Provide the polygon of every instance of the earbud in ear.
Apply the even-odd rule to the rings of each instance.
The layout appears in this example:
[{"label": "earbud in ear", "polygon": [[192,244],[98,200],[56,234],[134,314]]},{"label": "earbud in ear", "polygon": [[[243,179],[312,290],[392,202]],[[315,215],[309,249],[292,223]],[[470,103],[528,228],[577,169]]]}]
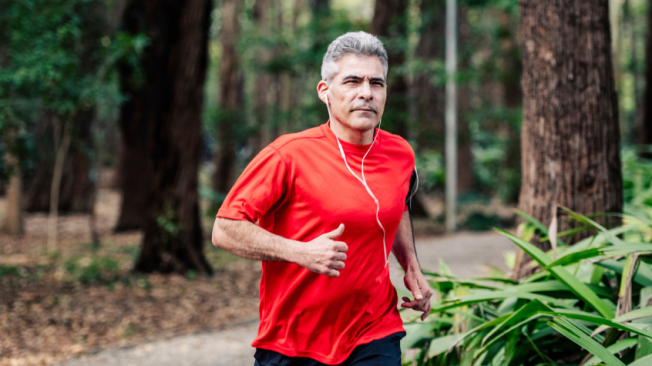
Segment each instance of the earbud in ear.
[{"label": "earbud in ear", "polygon": [[328,104],[328,100],[327,93],[326,91],[325,98],[327,104]]}]

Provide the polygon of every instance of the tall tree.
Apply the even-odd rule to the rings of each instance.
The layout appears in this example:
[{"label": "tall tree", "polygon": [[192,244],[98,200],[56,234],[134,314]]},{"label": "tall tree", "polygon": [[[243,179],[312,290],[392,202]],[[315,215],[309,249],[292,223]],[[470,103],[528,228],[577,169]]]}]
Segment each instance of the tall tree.
[{"label": "tall tree", "polygon": [[[652,5],[648,5],[648,29],[646,51],[645,62],[646,66],[645,75],[645,81],[646,79],[643,104],[644,108],[642,126],[642,132],[640,140],[640,143],[648,145],[652,145]],[[652,158],[652,151],[644,152],[643,155],[648,158]]]},{"label": "tall tree", "polygon": [[388,87],[387,100],[384,115],[386,129],[396,133],[405,138],[409,138],[408,107],[408,85],[405,76],[397,71],[405,60],[407,40],[407,13],[409,2],[402,0],[376,0],[373,18],[371,26],[371,33],[379,37],[383,40],[388,53],[389,71],[387,83]]},{"label": "tall tree", "polygon": [[79,111],[70,117],[48,113],[44,114],[35,127],[35,138],[38,143],[37,148],[39,157],[34,170],[34,175],[29,177],[26,189],[25,210],[31,212],[42,212],[50,210],[52,177],[55,169],[56,145],[55,140],[63,139],[63,129],[60,125],[71,124],[70,137],[71,142],[63,162],[58,201],[58,210],[64,212],[74,212],[89,213],[93,207],[93,192],[95,188],[90,172],[92,164],[91,153],[94,149],[91,133],[91,128],[94,117],[94,108]]},{"label": "tall tree", "polygon": [[[254,108],[255,124],[253,133],[249,142],[249,146],[251,151],[250,156],[252,158],[261,151],[264,146],[271,142],[268,112],[269,107],[267,102],[271,81],[271,77],[266,69],[267,65],[270,61],[271,57],[271,52],[266,45],[259,45],[256,52],[257,69],[255,73]],[[255,0],[253,11],[253,17],[256,27],[258,37],[262,39],[268,36],[270,27],[269,22],[269,18],[270,0]]]},{"label": "tall tree", "polygon": [[142,83],[129,86],[130,79],[122,79],[123,85],[127,85],[129,101],[123,105],[121,115],[122,124],[129,124],[127,132],[139,133],[135,139],[144,146],[145,167],[136,176],[147,183],[145,199],[144,235],[140,253],[134,269],[140,272],[185,273],[190,270],[211,274],[212,270],[205,258],[198,198],[198,171],[201,143],[201,115],[203,100],[203,88],[207,64],[208,34],[212,5],[210,0],[161,1],[155,0],[134,0],[128,7],[123,17],[124,29],[131,34],[145,32],[151,39],[144,52],[142,63]]},{"label": "tall tree", "polygon": [[237,0],[224,0],[222,11],[222,26],[220,40],[222,47],[222,53],[220,69],[220,85],[218,97],[219,114],[218,119],[218,150],[214,155],[215,173],[213,180],[213,191],[224,193],[229,191],[235,180],[236,147],[235,130],[243,120],[243,78],[239,67],[238,54],[236,48],[239,37],[240,29],[239,16],[241,12],[242,1]]},{"label": "tall tree", "polygon": [[[91,130],[95,114],[95,106],[87,107],[80,103],[72,113],[64,114],[48,111],[35,123],[34,135],[37,142],[38,157],[34,174],[28,177],[25,201],[25,210],[33,212],[50,210],[52,199],[53,174],[55,174],[55,159],[58,140],[65,140],[63,135],[66,124],[70,124],[70,146],[62,160],[60,186],[58,192],[54,192],[58,197],[57,210],[67,212],[79,212],[88,213],[93,209],[95,184],[91,172],[94,147]],[[107,4],[101,1],[90,2],[74,4],[74,14],[78,15],[80,35],[78,41],[70,45],[69,54],[77,54],[79,72],[83,75],[91,75],[99,71],[101,60],[97,55],[102,46],[100,39],[106,35],[110,35],[111,28],[105,15],[107,11]]]},{"label": "tall tree", "polygon": [[[520,2],[523,64],[524,111],[522,133],[522,183],[519,206],[521,210],[543,223],[550,223],[557,205],[564,206],[581,213],[610,212],[621,212],[623,206],[617,97],[615,91],[610,38],[608,2],[587,0],[554,0],[548,1],[524,0]],[[515,270],[516,276],[527,273],[527,258],[521,255]],[[619,217],[605,217],[599,220],[607,225],[620,223]],[[543,249],[549,249],[549,243],[534,243]],[[568,224],[562,224],[558,231],[566,229]]]},{"label": "tall tree", "polygon": [[445,99],[444,88],[436,77],[435,63],[444,59],[445,53],[445,24],[446,4],[445,0],[436,0],[434,1],[421,1],[420,8],[421,27],[419,31],[420,37],[415,52],[415,59],[419,66],[415,69],[414,81],[411,86],[411,92],[413,96],[416,109],[415,122],[417,147],[421,151],[430,148],[439,151],[443,151],[444,135],[444,112],[443,108]]}]

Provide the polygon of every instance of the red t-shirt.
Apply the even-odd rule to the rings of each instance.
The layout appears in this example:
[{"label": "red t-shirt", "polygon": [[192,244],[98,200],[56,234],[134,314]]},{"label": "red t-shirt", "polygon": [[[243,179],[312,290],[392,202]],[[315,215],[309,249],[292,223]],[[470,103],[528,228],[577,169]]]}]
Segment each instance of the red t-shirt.
[{"label": "red t-shirt", "polygon": [[[391,282],[383,251],[382,232],[376,221],[376,205],[362,184],[347,170],[337,144],[336,137],[327,124],[298,133],[281,136],[258,154],[242,173],[217,213],[217,217],[255,222],[268,231],[289,239],[307,242],[344,224],[345,230],[338,240],[348,244],[347,259],[339,277],[334,278],[312,272],[294,263],[264,260],[260,291],[260,323],[258,335],[251,346],[275,351],[291,357],[308,357],[326,364],[342,363],[357,346],[404,330],[397,308],[397,293]],[[380,202],[379,218],[386,231],[386,248],[388,257],[403,213],[415,160],[411,147],[403,138],[381,130],[364,163],[366,182]],[[369,147],[341,141],[349,166],[360,177],[361,160]]]}]

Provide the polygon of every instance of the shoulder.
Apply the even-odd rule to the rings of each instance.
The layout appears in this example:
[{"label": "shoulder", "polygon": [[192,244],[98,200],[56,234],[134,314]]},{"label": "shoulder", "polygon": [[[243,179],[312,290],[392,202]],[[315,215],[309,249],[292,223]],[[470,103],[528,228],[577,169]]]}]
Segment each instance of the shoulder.
[{"label": "shoulder", "polygon": [[401,136],[382,130],[380,132],[380,141],[382,141],[383,149],[389,149],[394,156],[399,156],[409,159],[414,162],[415,156],[413,149],[406,139]]},{"label": "shoulder", "polygon": [[316,143],[325,142],[326,138],[320,126],[317,126],[300,132],[282,135],[266,147],[277,152],[284,157],[291,156],[295,151],[314,147]]},{"label": "shoulder", "polygon": [[325,137],[320,127],[318,126],[299,132],[282,135],[279,137],[268,146],[276,150],[286,150],[290,149],[295,148],[299,145],[308,144],[317,140],[324,139]]}]

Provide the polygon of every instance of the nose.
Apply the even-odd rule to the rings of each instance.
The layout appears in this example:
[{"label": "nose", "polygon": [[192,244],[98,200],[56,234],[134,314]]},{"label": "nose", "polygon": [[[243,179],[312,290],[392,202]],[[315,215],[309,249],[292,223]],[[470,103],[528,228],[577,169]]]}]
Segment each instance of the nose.
[{"label": "nose", "polygon": [[373,99],[372,92],[369,80],[365,80],[361,83],[358,98],[360,99],[369,100]]}]

